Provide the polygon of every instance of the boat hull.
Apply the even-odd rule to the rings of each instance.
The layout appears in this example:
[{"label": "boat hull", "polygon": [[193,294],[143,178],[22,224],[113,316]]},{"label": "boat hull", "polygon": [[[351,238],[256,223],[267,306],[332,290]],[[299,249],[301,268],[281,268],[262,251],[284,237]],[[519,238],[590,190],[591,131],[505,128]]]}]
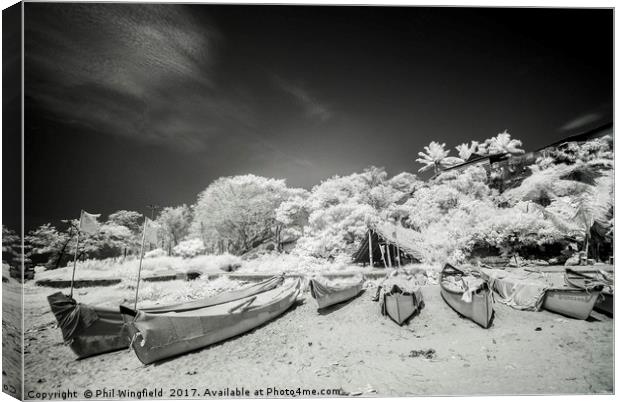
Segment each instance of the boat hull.
[{"label": "boat hull", "polygon": [[589,291],[601,289],[601,292],[594,306],[594,310],[598,311],[607,315],[613,316],[614,305],[613,298],[613,281],[610,281],[605,278],[601,278],[583,273],[567,269],[565,276],[565,280],[567,284],[576,288]]},{"label": "boat hull", "polygon": [[395,322],[399,325],[401,325],[411,317],[419,309],[422,302],[421,293],[416,294],[392,293],[384,295],[384,305],[385,313]]},{"label": "boat hull", "polygon": [[323,309],[342,302],[346,301],[355,297],[363,290],[363,280],[358,283],[353,284],[349,286],[337,287],[329,286],[314,279],[310,279],[310,291],[311,295],[315,300],[319,309]]},{"label": "boat hull", "polygon": [[580,289],[566,288],[552,289],[547,290],[543,307],[546,310],[573,318],[584,320],[588,318],[596,303],[601,292],[598,290],[589,291]]},{"label": "boat hull", "polygon": [[132,346],[138,358],[142,363],[146,364],[194,351],[249,331],[281,315],[293,305],[299,293],[299,280],[292,286],[267,292],[261,295],[270,298],[272,291],[275,297],[267,303],[259,306],[245,309],[241,308],[230,313],[229,308],[251,302],[252,297],[217,306],[218,313],[203,315],[208,308],[203,311],[199,310],[195,311],[195,315],[180,315],[175,313],[155,314],[149,314],[140,311],[130,325],[130,331],[134,340]]},{"label": "boat hull", "polygon": [[[128,348],[131,338],[127,323],[134,318],[123,314],[119,310],[78,303],[73,299],[61,293],[57,292],[47,297],[50,307],[62,329],[63,322],[67,322],[68,317],[72,322],[68,328],[63,329],[63,337],[77,357],[79,359]],[[275,277],[252,286],[229,292],[222,293],[211,297],[187,303],[182,303],[143,309],[143,311],[153,314],[165,313],[172,311],[181,312],[221,304],[251,296],[273,289],[283,283],[283,277]]]},{"label": "boat hull", "polygon": [[488,289],[479,292],[472,295],[472,302],[466,302],[462,300],[462,294],[458,293],[454,293],[442,288],[441,291],[441,295],[445,302],[454,310],[461,315],[473,321],[485,329],[490,327],[494,311],[493,308],[492,298]]},{"label": "boat hull", "polygon": [[484,328],[489,328],[492,322],[494,311],[491,291],[486,283],[471,294],[471,300],[467,301],[463,300],[463,296],[464,292],[458,292],[447,288],[443,286],[443,280],[444,276],[456,273],[463,274],[463,272],[449,264],[445,264],[440,276],[440,293],[445,302],[454,310],[462,316],[468,318]]}]

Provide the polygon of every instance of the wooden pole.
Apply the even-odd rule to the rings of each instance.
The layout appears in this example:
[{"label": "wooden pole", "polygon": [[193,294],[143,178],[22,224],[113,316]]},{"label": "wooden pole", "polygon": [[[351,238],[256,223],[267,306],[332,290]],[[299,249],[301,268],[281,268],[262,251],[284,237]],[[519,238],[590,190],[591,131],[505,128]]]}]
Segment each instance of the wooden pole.
[{"label": "wooden pole", "polygon": [[392,263],[391,258],[390,247],[391,245],[387,243],[386,244],[387,251],[388,263],[389,267],[392,268]]},{"label": "wooden pole", "polygon": [[370,265],[371,269],[372,269],[374,265],[373,262],[373,257],[372,238],[372,232],[369,228],[368,234],[368,238],[369,256]]},{"label": "wooden pole", "polygon": [[396,246],[397,258],[398,267],[400,268],[401,266],[401,258],[400,247],[398,246]]},{"label": "wooden pole", "polygon": [[140,252],[139,267],[137,280],[136,289],[135,301],[134,306],[134,310],[138,309],[137,308],[138,298],[139,287],[141,274],[141,268],[142,264],[144,247],[146,230],[147,226],[148,219],[146,216],[144,226],[142,239]]},{"label": "wooden pole", "polygon": [[382,246],[379,243],[379,247],[381,252],[381,258],[385,269],[386,268],[387,270],[387,266],[384,254],[384,250]]},{"label": "wooden pole", "polygon": [[[76,240],[76,245],[74,259],[73,269],[71,282],[70,297],[72,298],[73,294],[74,284],[74,280],[76,268],[79,244],[79,239],[80,229],[78,225]],[[81,216],[80,219],[81,221]]]}]

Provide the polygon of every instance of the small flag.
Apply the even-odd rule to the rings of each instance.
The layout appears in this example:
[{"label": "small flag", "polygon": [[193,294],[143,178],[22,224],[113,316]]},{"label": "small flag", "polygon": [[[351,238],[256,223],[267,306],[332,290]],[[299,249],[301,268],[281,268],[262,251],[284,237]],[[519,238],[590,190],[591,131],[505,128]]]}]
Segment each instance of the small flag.
[{"label": "small flag", "polygon": [[145,229],[145,243],[149,244],[153,243],[157,244],[158,238],[157,234],[160,228],[160,225],[154,221],[150,220],[149,218],[145,218],[146,220]]},{"label": "small flag", "polygon": [[82,210],[80,220],[80,231],[90,234],[94,234],[98,232],[99,228],[99,223],[97,222],[97,218],[100,217],[100,214],[91,214],[86,212]]}]

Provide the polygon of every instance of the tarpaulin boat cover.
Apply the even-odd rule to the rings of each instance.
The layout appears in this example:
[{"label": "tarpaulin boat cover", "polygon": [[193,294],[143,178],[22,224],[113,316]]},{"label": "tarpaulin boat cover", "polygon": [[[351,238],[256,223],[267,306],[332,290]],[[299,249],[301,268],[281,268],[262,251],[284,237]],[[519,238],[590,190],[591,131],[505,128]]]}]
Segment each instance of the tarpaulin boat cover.
[{"label": "tarpaulin boat cover", "polygon": [[117,309],[113,309],[101,307],[96,307],[78,303],[72,298],[58,292],[48,296],[48,302],[61,330],[64,340],[76,354],[80,358],[86,357],[128,347],[129,343],[129,333],[122,316]]},{"label": "tarpaulin boat cover", "polygon": [[552,284],[548,280],[544,274],[536,272],[526,271],[522,269],[514,269],[508,270],[481,268],[480,270],[483,276],[488,282],[491,289],[499,296],[498,301],[519,310],[539,311],[541,309],[546,290],[550,288]]},{"label": "tarpaulin boat cover", "polygon": [[60,292],[58,292],[48,296],[48,300],[52,311],[57,320],[59,328],[60,328],[65,342],[70,342],[76,334],[84,330],[89,327],[98,320],[98,316],[95,310],[90,306],[77,303],[74,299],[67,296]]},{"label": "tarpaulin boat cover", "polygon": [[184,302],[170,305],[142,308],[139,310],[154,314],[158,313],[190,311],[229,302],[229,301],[241,299],[250,296],[268,291],[281,285],[284,281],[284,275],[278,275],[253,285],[239,289],[225,292],[206,298],[190,302]]},{"label": "tarpaulin boat cover", "polygon": [[349,279],[344,279],[337,281],[328,281],[327,279],[320,277],[316,277],[311,279],[309,284],[311,295],[315,300],[316,299],[320,309],[352,298],[359,294],[362,290],[364,281],[364,277],[356,277]]}]

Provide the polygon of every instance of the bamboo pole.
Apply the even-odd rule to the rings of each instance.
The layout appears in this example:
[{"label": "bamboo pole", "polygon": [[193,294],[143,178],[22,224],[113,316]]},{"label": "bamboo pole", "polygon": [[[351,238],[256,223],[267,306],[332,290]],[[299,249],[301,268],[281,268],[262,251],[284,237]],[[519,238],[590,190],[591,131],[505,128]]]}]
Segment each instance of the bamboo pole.
[{"label": "bamboo pole", "polygon": [[139,267],[136,288],[136,293],[135,297],[134,310],[138,309],[137,308],[138,298],[139,287],[141,274],[141,269],[143,257],[145,238],[146,231],[148,219],[149,218],[145,217],[145,221],[143,231],[140,253]]},{"label": "bamboo pole", "polygon": [[372,232],[369,228],[368,234],[368,238],[369,256],[370,265],[371,269],[372,269],[374,265],[373,262],[373,257],[372,238]]},{"label": "bamboo pole", "polygon": [[[78,226],[76,240],[76,246],[75,250],[74,259],[73,269],[71,282],[70,297],[72,298],[73,294],[74,284],[74,280],[76,268],[77,258],[78,254],[79,244],[80,226]],[[81,215],[80,217],[80,223],[81,221]]]}]

